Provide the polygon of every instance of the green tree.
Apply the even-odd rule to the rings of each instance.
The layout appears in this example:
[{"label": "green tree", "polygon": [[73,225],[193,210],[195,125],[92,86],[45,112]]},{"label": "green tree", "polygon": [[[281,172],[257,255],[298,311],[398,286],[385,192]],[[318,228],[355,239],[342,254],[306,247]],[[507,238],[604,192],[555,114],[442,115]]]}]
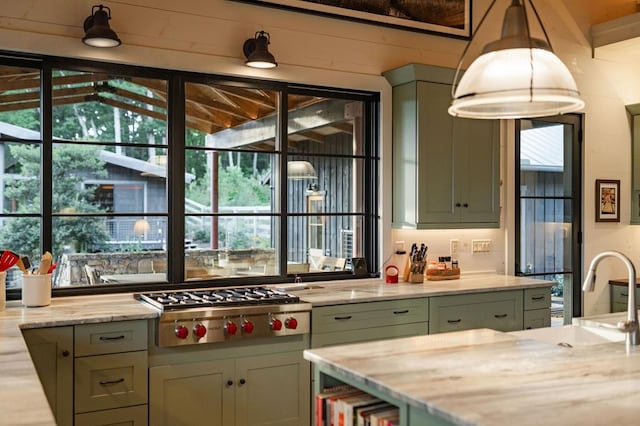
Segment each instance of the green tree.
[{"label": "green tree", "polygon": [[[53,182],[52,205],[54,213],[97,213],[101,211],[99,207],[93,203],[93,188],[83,188],[82,182],[90,178],[102,178],[106,176],[104,164],[98,157],[98,149],[93,146],[69,145],[57,145],[53,151]],[[19,177],[7,179],[5,197],[17,205],[16,213],[36,213],[40,211],[41,194],[40,185],[40,147],[32,144],[13,144],[8,146],[12,156],[20,164]],[[109,237],[104,226],[104,218],[77,216],[54,218],[53,229],[53,247],[54,255],[61,254],[65,246],[69,246],[77,252],[100,251]],[[20,253],[38,256],[40,249],[40,220],[32,218],[18,217],[9,220],[5,230],[0,236],[0,244]]]}]

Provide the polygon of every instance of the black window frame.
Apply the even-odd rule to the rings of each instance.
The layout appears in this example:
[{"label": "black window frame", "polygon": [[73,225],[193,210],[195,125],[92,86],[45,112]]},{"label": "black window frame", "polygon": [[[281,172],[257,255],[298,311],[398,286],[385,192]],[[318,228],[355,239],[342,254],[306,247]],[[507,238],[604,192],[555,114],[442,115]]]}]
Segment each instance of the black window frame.
[{"label": "black window frame", "polygon": [[[363,256],[367,263],[367,274],[360,274],[357,278],[367,278],[379,276],[379,171],[380,153],[379,128],[380,94],[376,92],[327,87],[235,76],[225,76],[185,71],[164,69],[99,61],[0,51],[0,66],[25,66],[41,69],[41,138],[42,148],[41,181],[42,187],[41,212],[28,215],[42,219],[41,238],[41,252],[51,250],[53,221],[51,189],[53,136],[52,117],[52,72],[56,69],[104,73],[127,77],[131,76],[161,79],[167,81],[168,98],[167,103],[168,172],[167,179],[167,283],[156,283],[102,284],[98,286],[86,286],[58,288],[53,288],[53,296],[65,296],[161,290],[177,290],[182,288],[215,287],[291,282],[296,278],[286,273],[287,251],[286,243],[279,246],[280,275],[236,278],[218,278],[214,280],[186,281],[184,277],[185,196],[184,177],[186,151],[185,140],[185,87],[187,83],[210,83],[263,88],[279,92],[281,99],[279,103],[279,129],[287,129],[287,95],[292,94],[307,94],[360,101],[364,104],[364,145],[362,154],[354,154],[351,158],[362,159],[364,164],[363,181],[375,184],[364,185],[363,212],[356,215],[362,217],[363,229]],[[303,279],[307,281],[354,278],[354,274],[349,271],[338,271],[304,274]],[[281,218],[279,229],[280,241],[287,241],[287,203],[285,194],[281,193],[279,211],[275,215]],[[286,132],[278,132],[281,167],[286,170],[287,153]],[[21,289],[7,289],[7,299],[20,299]],[[1,212],[0,217],[26,216]],[[281,192],[286,192],[286,185],[280,185]],[[126,144],[122,146],[136,146],[140,144]],[[299,216],[305,213],[297,213],[292,216]]]}]

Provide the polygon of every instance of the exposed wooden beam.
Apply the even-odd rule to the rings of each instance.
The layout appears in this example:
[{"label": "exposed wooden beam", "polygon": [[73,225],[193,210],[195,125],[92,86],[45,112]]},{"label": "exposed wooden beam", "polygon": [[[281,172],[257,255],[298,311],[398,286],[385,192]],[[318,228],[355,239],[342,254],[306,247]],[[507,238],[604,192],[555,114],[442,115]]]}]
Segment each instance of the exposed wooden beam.
[{"label": "exposed wooden beam", "polygon": [[307,139],[317,143],[324,144],[325,142],[325,136],[319,133],[311,131],[303,131],[298,134],[300,135]]},{"label": "exposed wooden beam", "polygon": [[[273,138],[276,133],[276,115],[272,115],[262,119],[251,121],[230,129],[224,130],[207,137],[208,146],[219,148],[230,148],[247,147]],[[333,124],[333,123],[345,121],[344,106],[351,101],[336,99],[329,99],[322,102],[289,112],[288,135],[297,134]]]},{"label": "exposed wooden beam", "polygon": [[351,122],[347,121],[346,122],[338,123],[332,123],[329,127],[333,128],[340,131],[341,132],[349,134],[353,134],[354,130],[353,129],[353,125]]}]

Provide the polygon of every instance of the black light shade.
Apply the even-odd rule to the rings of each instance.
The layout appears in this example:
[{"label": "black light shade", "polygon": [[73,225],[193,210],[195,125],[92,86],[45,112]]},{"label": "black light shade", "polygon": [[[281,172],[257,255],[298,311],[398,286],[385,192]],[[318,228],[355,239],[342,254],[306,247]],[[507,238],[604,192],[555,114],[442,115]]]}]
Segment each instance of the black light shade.
[{"label": "black light shade", "polygon": [[110,27],[108,22],[111,18],[110,13],[110,8],[102,5],[97,5],[92,7],[92,14],[85,19],[84,26],[85,35],[82,40],[86,44],[93,47],[115,47],[120,45],[121,41],[116,34]]},{"label": "black light shade", "polygon": [[248,66],[256,68],[273,68],[277,66],[274,56],[268,51],[268,46],[270,43],[270,38],[269,34],[263,31],[256,32],[256,33],[254,38],[246,40],[243,46],[243,50],[244,54],[247,59],[245,63]]}]

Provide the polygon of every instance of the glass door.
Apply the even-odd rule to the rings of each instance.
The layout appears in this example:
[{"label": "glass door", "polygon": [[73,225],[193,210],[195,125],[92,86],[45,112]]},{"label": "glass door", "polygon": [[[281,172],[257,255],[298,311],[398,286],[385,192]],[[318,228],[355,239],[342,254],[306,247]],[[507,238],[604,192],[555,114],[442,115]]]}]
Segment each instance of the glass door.
[{"label": "glass door", "polygon": [[581,301],[580,282],[582,261],[581,256],[581,204],[582,115],[569,114],[563,116],[538,119],[525,119],[516,121],[516,203],[515,270],[517,275],[550,280],[556,283],[552,289],[552,325],[570,324],[572,317],[581,315]]}]

